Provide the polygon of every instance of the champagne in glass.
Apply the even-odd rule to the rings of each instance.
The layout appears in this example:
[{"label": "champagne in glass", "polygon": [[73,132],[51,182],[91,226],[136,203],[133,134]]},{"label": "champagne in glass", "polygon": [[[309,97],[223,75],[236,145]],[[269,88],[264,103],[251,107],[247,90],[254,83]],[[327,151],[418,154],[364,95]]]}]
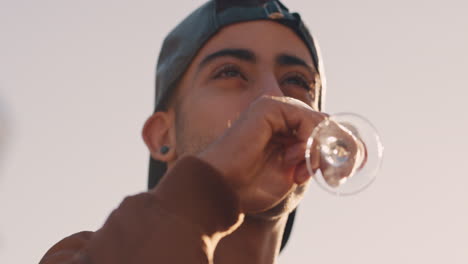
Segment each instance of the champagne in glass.
[{"label": "champagne in glass", "polygon": [[[365,118],[356,114],[350,113],[341,113],[332,115],[323,121],[314,129],[309,138],[305,155],[307,167],[309,172],[314,178],[320,187],[333,194],[339,196],[352,195],[362,191],[370,185],[375,179],[382,163],[383,151],[383,146],[377,131],[373,125]],[[320,165],[317,171],[314,170],[311,159],[314,155],[318,155]]]}]

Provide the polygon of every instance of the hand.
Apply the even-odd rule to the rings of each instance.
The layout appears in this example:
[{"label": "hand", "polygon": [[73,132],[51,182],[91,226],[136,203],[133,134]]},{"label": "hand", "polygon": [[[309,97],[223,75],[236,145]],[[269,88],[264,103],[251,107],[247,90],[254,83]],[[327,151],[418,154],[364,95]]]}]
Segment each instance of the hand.
[{"label": "hand", "polygon": [[[305,183],[310,178],[305,165],[304,156],[307,141],[312,131],[316,125],[326,118],[326,114],[315,111],[308,105],[296,99],[285,97],[261,97],[250,105],[248,109],[242,113],[238,120],[217,140],[206,148],[199,156],[203,160],[219,170],[238,195],[244,213],[254,213],[268,210],[277,204],[293,190],[294,185],[299,185]],[[312,159],[313,168],[317,169],[319,165],[319,155],[313,154]]]}]

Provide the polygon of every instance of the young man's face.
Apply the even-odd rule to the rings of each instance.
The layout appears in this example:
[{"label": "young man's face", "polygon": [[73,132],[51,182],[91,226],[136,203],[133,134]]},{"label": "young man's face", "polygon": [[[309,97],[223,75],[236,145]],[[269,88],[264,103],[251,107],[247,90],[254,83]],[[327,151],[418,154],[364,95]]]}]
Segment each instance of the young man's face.
[{"label": "young man's face", "polygon": [[[320,80],[307,47],[301,39],[290,29],[278,23],[270,21],[254,21],[231,25],[224,28],[205,44],[194,59],[181,81],[176,93],[175,114],[176,152],[179,157],[185,154],[195,154],[201,151],[220,136],[239,116],[254,100],[264,95],[292,97],[304,101],[318,111],[318,89],[320,89]],[[288,199],[271,211],[271,214],[276,215],[292,210],[297,204],[298,198],[303,192],[302,188],[294,191]],[[288,173],[272,165],[262,173]],[[236,157],[224,157],[234,161]]]}]

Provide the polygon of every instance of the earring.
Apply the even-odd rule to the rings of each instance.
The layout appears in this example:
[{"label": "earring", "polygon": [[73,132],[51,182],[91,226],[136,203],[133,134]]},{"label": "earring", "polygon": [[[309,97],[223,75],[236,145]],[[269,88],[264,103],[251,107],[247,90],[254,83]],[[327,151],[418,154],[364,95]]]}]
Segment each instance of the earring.
[{"label": "earring", "polygon": [[166,154],[169,152],[169,147],[167,146],[162,146],[160,149],[161,154],[165,155]]}]

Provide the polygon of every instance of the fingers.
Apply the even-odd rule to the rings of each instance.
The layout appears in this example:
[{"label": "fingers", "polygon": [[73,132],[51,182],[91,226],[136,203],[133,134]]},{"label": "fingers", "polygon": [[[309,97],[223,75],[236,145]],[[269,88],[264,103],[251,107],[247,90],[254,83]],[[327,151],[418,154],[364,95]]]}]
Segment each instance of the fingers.
[{"label": "fingers", "polygon": [[[254,107],[258,107],[259,110],[252,111],[258,111],[266,122],[270,129],[270,136],[269,140],[282,143],[285,150],[284,158],[283,160],[286,166],[295,166],[299,163],[305,160],[305,155],[307,142],[312,132],[320,122],[326,119],[329,115],[315,111],[308,105],[303,102],[293,98],[283,97],[263,97],[256,101]],[[311,159],[312,171],[318,169],[320,161],[320,156],[314,142],[314,146],[312,146],[310,155]],[[278,138],[278,134],[283,136]]]},{"label": "fingers", "polygon": [[278,133],[291,134],[302,142],[306,142],[315,127],[328,116],[323,113],[315,111],[308,105],[303,102],[293,98],[285,97],[262,97],[256,102],[256,106],[260,108],[268,125],[270,126],[272,134]]},{"label": "fingers", "polygon": [[297,165],[294,175],[294,182],[299,185],[301,185],[303,184],[312,176],[307,169],[306,161],[303,161]]},{"label": "fingers", "polygon": [[287,148],[285,152],[284,158],[284,162],[286,166],[294,166],[296,165],[305,159],[306,144],[305,144],[301,142],[293,145]]},{"label": "fingers", "polygon": [[367,163],[368,157],[368,152],[366,144],[362,140],[358,138],[357,141],[359,151],[362,153],[362,159],[359,164],[360,164],[357,170],[362,170]]},{"label": "fingers", "polygon": [[[305,153],[307,140],[315,127],[326,118],[325,114],[314,111],[311,107],[300,101],[292,98],[278,97],[262,97],[250,105],[249,109],[243,112],[232,126],[222,135],[202,152],[198,154],[200,158],[219,170],[231,186],[240,193],[251,192],[255,195],[257,188],[271,193],[278,194],[278,187],[287,192],[291,183],[302,184],[310,177],[305,161]],[[312,157],[313,169],[319,168],[319,155],[313,152]],[[294,169],[294,175],[288,174],[294,177],[285,179],[284,174],[277,173]],[[261,200],[265,200],[262,195],[254,196]],[[277,148],[272,150],[268,149],[273,145]],[[270,175],[276,175],[277,179],[272,179]],[[235,163],[229,157],[236,157]],[[272,185],[271,181],[281,183]],[[263,173],[270,170],[274,173]],[[282,163],[277,162],[282,159]]]}]

